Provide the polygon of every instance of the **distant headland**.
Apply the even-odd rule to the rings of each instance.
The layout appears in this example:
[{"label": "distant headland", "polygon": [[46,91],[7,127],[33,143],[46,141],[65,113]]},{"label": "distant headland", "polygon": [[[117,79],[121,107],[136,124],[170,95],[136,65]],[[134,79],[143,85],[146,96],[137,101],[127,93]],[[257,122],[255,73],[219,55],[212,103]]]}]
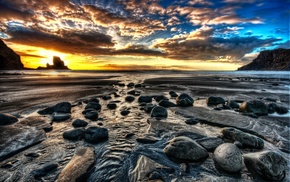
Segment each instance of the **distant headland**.
[{"label": "distant headland", "polygon": [[286,71],[290,71],[290,49],[284,49],[280,48],[282,49],[268,50],[264,51],[260,52],[260,53],[256,59],[255,59],[250,63],[239,68],[238,70],[267,70]]},{"label": "distant headland", "polygon": [[39,70],[52,69],[68,70],[70,69],[68,67],[64,65],[64,61],[63,61],[59,58],[61,57],[55,56],[53,58],[53,65],[51,65],[47,63],[46,66],[47,67],[43,67],[39,66],[37,69]]}]

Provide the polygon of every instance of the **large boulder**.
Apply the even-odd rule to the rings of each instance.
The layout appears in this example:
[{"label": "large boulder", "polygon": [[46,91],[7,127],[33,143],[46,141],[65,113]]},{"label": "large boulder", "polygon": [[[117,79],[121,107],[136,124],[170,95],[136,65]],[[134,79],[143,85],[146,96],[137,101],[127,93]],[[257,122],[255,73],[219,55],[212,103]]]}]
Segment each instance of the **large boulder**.
[{"label": "large boulder", "polygon": [[243,146],[244,147],[259,149],[262,149],[264,146],[264,141],[260,138],[250,134],[244,132],[234,128],[224,128],[222,131],[223,136],[226,138],[231,140],[240,142]]},{"label": "large boulder", "polygon": [[95,102],[90,102],[86,105],[85,110],[90,109],[94,109],[98,111],[99,110],[101,110],[101,105],[99,103]]},{"label": "large boulder", "polygon": [[95,121],[93,120],[97,120],[99,115],[98,116],[98,112],[94,111],[90,111],[85,114],[85,118]]},{"label": "large boulder", "polygon": [[86,127],[88,124],[89,123],[85,121],[80,119],[75,119],[77,120],[74,120],[72,124],[75,128],[80,127]]},{"label": "large boulder", "polygon": [[253,113],[259,115],[268,115],[268,108],[265,103],[262,102],[258,100],[251,100],[253,101],[243,102],[240,106],[240,110],[243,112],[249,113]]},{"label": "large boulder", "polygon": [[93,165],[95,161],[95,159],[94,148],[90,147],[82,147],[77,149],[74,155],[70,161],[64,168],[58,176],[56,182],[60,182],[79,181],[83,181],[86,179],[82,179],[83,175],[84,177],[85,175]]},{"label": "large boulder", "polygon": [[4,114],[0,113],[0,126],[3,125],[9,125],[14,123],[18,121],[18,119],[14,116],[8,114]]},{"label": "large boulder", "polygon": [[218,167],[219,167],[225,171],[232,173],[234,173],[240,171],[243,167],[243,161],[242,154],[238,147],[235,145],[231,143],[224,143],[216,148],[214,152],[214,160]]},{"label": "large boulder", "polygon": [[138,102],[141,103],[143,102],[148,103],[152,102],[152,96],[141,96],[138,98]]},{"label": "large boulder", "polygon": [[185,93],[183,93],[179,95],[176,99],[177,106],[185,107],[189,106],[193,106],[194,100],[192,97]]},{"label": "large boulder", "polygon": [[173,103],[167,100],[161,100],[158,104],[163,107],[167,108],[172,107],[176,107],[176,104]]},{"label": "large boulder", "polygon": [[221,104],[225,104],[225,100],[221,97],[213,96],[211,96],[207,98],[206,102],[208,106],[213,106]]},{"label": "large boulder", "polygon": [[89,127],[89,128],[85,130],[84,134],[84,138],[86,142],[94,144],[97,143],[104,141],[108,139],[108,129],[104,128],[96,127]]},{"label": "large boulder", "polygon": [[25,149],[46,139],[46,135],[45,132],[34,127],[27,126],[20,124],[16,124],[18,125],[5,126],[1,126],[0,129],[0,161],[1,161],[19,152],[20,151]]},{"label": "large boulder", "polygon": [[167,118],[168,113],[166,109],[167,108],[165,108],[161,106],[157,106],[153,108],[151,112],[151,117],[163,118]]},{"label": "large boulder", "polygon": [[183,136],[179,136],[172,139],[168,145],[164,148],[164,151],[166,155],[175,159],[185,160],[190,161],[199,161],[208,157],[208,154],[206,150],[193,140],[187,137]]},{"label": "large boulder", "polygon": [[246,165],[250,170],[252,173],[256,173],[266,180],[275,181],[282,181],[286,175],[287,167],[287,162],[282,156],[275,152],[271,151],[265,151],[261,152],[244,154],[244,161]]},{"label": "large boulder", "polygon": [[67,102],[63,102],[56,104],[54,107],[54,112],[67,113],[71,113],[71,107],[72,107],[71,103]]},{"label": "large boulder", "polygon": [[83,129],[77,128],[79,129],[74,129],[66,131],[63,133],[63,138],[70,140],[81,140],[83,137],[84,129]]},{"label": "large boulder", "polygon": [[24,67],[21,61],[20,56],[13,51],[13,50],[6,46],[6,45],[0,38],[0,70],[16,70],[23,69]]}]

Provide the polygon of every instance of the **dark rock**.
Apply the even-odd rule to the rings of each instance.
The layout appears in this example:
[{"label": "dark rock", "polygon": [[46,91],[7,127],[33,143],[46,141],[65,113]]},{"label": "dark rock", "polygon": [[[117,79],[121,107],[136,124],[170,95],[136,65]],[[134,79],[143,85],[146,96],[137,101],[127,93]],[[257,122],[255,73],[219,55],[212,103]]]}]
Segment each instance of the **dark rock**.
[{"label": "dark rock", "polygon": [[151,103],[147,103],[144,108],[145,112],[150,113],[155,106],[156,108],[156,105]]},{"label": "dark rock", "polygon": [[99,99],[95,98],[91,98],[88,102],[88,103],[92,102],[97,103],[99,103]]},{"label": "dark rock", "polygon": [[6,46],[6,45],[0,38],[0,70],[16,70],[23,69],[24,67],[21,61],[21,60],[20,56],[13,51],[13,50]]},{"label": "dark rock", "polygon": [[222,107],[222,109],[227,110],[231,110],[232,108],[230,106],[226,105],[223,104]]},{"label": "dark rock", "polygon": [[61,60],[60,57],[56,56],[53,56],[53,65],[51,65],[47,63],[46,66],[47,67],[39,67],[36,69],[42,69],[40,70],[47,69],[61,69],[66,70],[70,69],[68,67],[64,65],[64,61]]},{"label": "dark rock", "polygon": [[3,125],[9,125],[14,123],[18,121],[18,119],[14,116],[8,114],[4,114],[0,113],[0,126]]},{"label": "dark rock", "polygon": [[135,139],[137,140],[136,141],[140,143],[147,144],[152,144],[158,142],[159,140],[153,137],[139,137]]},{"label": "dark rock", "polygon": [[179,137],[173,138],[170,142],[164,149],[165,154],[170,157],[172,157],[176,159],[192,161],[199,161],[208,157],[208,154],[206,150],[197,143],[188,137],[181,136]]},{"label": "dark rock", "polygon": [[66,182],[81,181],[85,181],[87,180],[82,180],[82,176],[84,176],[88,173],[95,162],[95,157],[94,148],[92,147],[82,147],[77,149],[74,155],[70,161],[59,174],[56,181],[59,182]]},{"label": "dark rock", "polygon": [[101,142],[108,139],[108,129],[104,128],[96,127],[89,127],[89,128],[85,130],[84,137],[84,138],[86,142],[94,144],[97,143]]},{"label": "dark rock", "polygon": [[216,165],[225,171],[232,173],[237,172],[239,172],[243,167],[243,160],[242,155],[240,150],[236,145],[229,143],[224,143],[217,147],[214,152],[214,160]]},{"label": "dark rock", "polygon": [[234,128],[224,128],[222,131],[223,136],[228,139],[235,141],[240,141],[238,142],[242,143],[243,147],[253,148],[258,149],[262,149],[264,146],[264,141],[260,138],[250,134],[244,132]]},{"label": "dark rock", "polygon": [[35,127],[40,130],[42,129],[46,132],[52,131],[53,128],[51,124],[50,118],[45,116],[30,116],[28,117],[23,119],[20,123],[24,125]]},{"label": "dark rock", "polygon": [[134,87],[135,84],[133,82],[129,82],[131,83],[127,84],[127,87]]},{"label": "dark rock", "polygon": [[27,126],[19,124],[15,125],[7,126],[1,126],[0,129],[0,161],[1,161],[19,152],[20,151],[25,149],[46,139],[46,135],[44,131],[43,130],[39,130],[34,127]]},{"label": "dark rock", "polygon": [[118,83],[118,86],[123,87],[126,85],[123,83]]},{"label": "dark rock", "polygon": [[113,102],[109,102],[107,105],[107,108],[110,109],[116,109],[117,108],[117,104]]},{"label": "dark rock", "polygon": [[71,115],[68,113],[53,113],[52,120],[52,121],[61,122],[59,121],[64,121],[68,119],[70,119]]},{"label": "dark rock", "polygon": [[238,103],[236,101],[232,100],[231,100],[227,102],[227,105],[234,109],[237,108],[239,108],[240,107]]},{"label": "dark rock", "polygon": [[25,154],[26,157],[30,157],[35,158],[41,156],[37,153],[32,152],[34,153],[29,153]]},{"label": "dark rock", "polygon": [[213,106],[221,104],[225,104],[225,100],[221,97],[213,96],[211,96],[207,98],[206,102],[208,106]]},{"label": "dark rock", "polygon": [[63,102],[56,104],[54,107],[54,112],[67,113],[71,113],[71,104],[68,102]]},{"label": "dark rock", "polygon": [[86,127],[88,124],[89,123],[85,121],[80,119],[75,119],[77,120],[74,120],[72,124],[75,128],[80,127]]},{"label": "dark rock", "polygon": [[125,136],[125,138],[130,138],[134,136],[136,134],[132,133],[127,133]]},{"label": "dark rock", "polygon": [[276,108],[276,112],[279,114],[287,114],[288,113],[288,109],[286,107],[278,106]]},{"label": "dark rock", "polygon": [[178,97],[177,93],[173,91],[171,91],[169,92],[170,96],[176,98],[174,97]]},{"label": "dark rock", "polygon": [[141,103],[143,102],[148,103],[152,102],[152,97],[150,96],[141,96],[138,98],[138,102]]},{"label": "dark rock", "polygon": [[208,151],[211,152],[212,152],[220,145],[224,143],[222,139],[217,137],[208,137],[206,138],[198,139],[195,141]]},{"label": "dark rock", "polygon": [[161,106],[166,108],[171,107],[176,107],[176,104],[173,103],[167,100],[161,100],[158,104]]},{"label": "dark rock", "polygon": [[247,65],[244,66],[238,69],[239,70],[276,70],[280,71],[285,70],[285,71],[290,70],[290,56],[289,58],[290,53],[290,49],[280,49],[271,50],[261,51],[257,58]]},{"label": "dark rock", "polygon": [[199,121],[198,120],[194,118],[189,118],[191,119],[187,119],[185,122],[186,124],[193,125],[198,123]]},{"label": "dark rock", "polygon": [[177,106],[183,107],[192,106],[193,106],[194,100],[192,97],[187,94],[183,93],[181,94],[176,98]]},{"label": "dark rock", "polygon": [[47,175],[51,172],[56,170],[58,168],[58,164],[56,163],[52,163],[50,164],[45,165],[40,169],[39,169],[32,171],[33,174],[35,179],[43,177]]},{"label": "dark rock", "polygon": [[169,100],[166,96],[162,95],[156,95],[158,96],[154,96],[154,100],[158,102],[160,102],[162,100]]},{"label": "dark rock", "polygon": [[267,180],[274,181],[281,181],[285,178],[287,170],[287,162],[282,156],[275,152],[271,151],[265,151],[261,152],[244,154],[244,161],[246,165],[250,170],[250,172],[255,173],[259,175],[263,178]]},{"label": "dark rock", "polygon": [[268,109],[266,105],[262,102],[258,100],[254,100],[247,102],[243,102],[240,106],[240,110],[243,112],[253,113],[259,115],[267,115],[268,113]]},{"label": "dark rock", "polygon": [[204,134],[197,130],[195,132],[192,128],[192,130],[180,130],[176,132],[172,135],[176,136],[174,137],[185,136],[193,140],[204,138],[205,136]]},{"label": "dark rock", "polygon": [[39,109],[38,114],[44,115],[51,114],[54,112],[54,107],[49,107],[42,110],[40,110]]},{"label": "dark rock", "polygon": [[84,129],[77,128],[79,129],[74,129],[67,131],[66,130],[63,134],[63,138],[70,140],[81,140],[83,137]]},{"label": "dark rock", "polygon": [[121,110],[121,115],[124,116],[128,115],[130,112],[129,110],[123,110],[122,112]]},{"label": "dark rock", "polygon": [[131,102],[135,100],[136,99],[132,96],[126,96],[125,100],[128,102]]},{"label": "dark rock", "polygon": [[135,88],[139,88],[142,87],[142,84],[137,84],[136,83]]},{"label": "dark rock", "polygon": [[94,102],[90,102],[86,105],[85,110],[90,109],[94,109],[98,111],[101,110],[101,105],[98,103]]},{"label": "dark rock", "polygon": [[168,113],[166,109],[167,108],[165,108],[161,106],[157,106],[153,108],[151,112],[151,117],[166,118],[167,118]]},{"label": "dark rock", "polygon": [[106,95],[101,98],[104,100],[108,100],[112,98],[110,95]]},{"label": "dark rock", "polygon": [[268,113],[270,114],[274,114],[272,113],[276,112],[276,110],[277,104],[273,103],[268,103],[270,104],[267,104],[268,109]]},{"label": "dark rock", "polygon": [[113,93],[115,98],[118,97],[122,97],[117,93]]},{"label": "dark rock", "polygon": [[98,118],[98,113],[95,111],[91,111],[85,114],[85,118],[92,120],[97,120]]}]

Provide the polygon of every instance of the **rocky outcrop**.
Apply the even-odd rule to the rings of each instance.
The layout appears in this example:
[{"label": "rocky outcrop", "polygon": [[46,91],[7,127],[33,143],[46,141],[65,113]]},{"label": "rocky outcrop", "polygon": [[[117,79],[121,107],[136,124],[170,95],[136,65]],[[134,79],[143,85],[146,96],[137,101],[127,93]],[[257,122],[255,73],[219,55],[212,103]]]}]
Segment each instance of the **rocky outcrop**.
[{"label": "rocky outcrop", "polygon": [[275,50],[269,50],[260,52],[260,53],[257,58],[247,65],[244,66],[238,69],[239,70],[282,70],[289,71],[290,69],[290,49],[277,49]]},{"label": "rocky outcrop", "polygon": [[65,70],[69,70],[69,69],[68,67],[64,65],[64,61],[63,61],[59,58],[61,57],[55,56],[53,58],[53,65],[51,65],[47,63],[46,66],[47,67],[39,67],[36,69],[56,69]]},{"label": "rocky outcrop", "polygon": [[11,48],[7,47],[5,43],[0,39],[0,70],[15,70],[24,69],[24,67],[22,63],[19,55],[14,52]]}]

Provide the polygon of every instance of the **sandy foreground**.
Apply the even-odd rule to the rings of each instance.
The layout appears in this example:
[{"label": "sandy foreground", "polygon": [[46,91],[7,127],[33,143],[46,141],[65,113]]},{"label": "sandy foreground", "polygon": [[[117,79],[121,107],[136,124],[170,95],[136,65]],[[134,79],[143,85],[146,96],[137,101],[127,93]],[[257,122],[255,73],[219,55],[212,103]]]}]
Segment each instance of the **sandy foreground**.
[{"label": "sandy foreground", "polygon": [[[16,117],[17,121],[7,124],[0,123],[0,181],[137,181],[275,181],[289,181],[290,126],[289,121],[289,90],[290,80],[288,74],[276,75],[245,73],[241,74],[215,73],[151,72],[103,73],[76,72],[35,72],[20,74],[0,74],[0,113],[5,113]],[[263,115],[228,106],[231,100],[239,105],[254,100],[260,101],[269,108],[269,104],[288,110],[288,113],[277,113],[282,109]],[[184,92],[194,100],[193,106],[184,106],[177,102]],[[208,105],[207,99],[212,96],[222,98],[219,103]],[[82,120],[82,126],[75,125],[77,119]],[[163,108],[154,111],[155,105]],[[236,167],[238,171],[230,171]],[[237,166],[240,160],[242,166]]]}]

